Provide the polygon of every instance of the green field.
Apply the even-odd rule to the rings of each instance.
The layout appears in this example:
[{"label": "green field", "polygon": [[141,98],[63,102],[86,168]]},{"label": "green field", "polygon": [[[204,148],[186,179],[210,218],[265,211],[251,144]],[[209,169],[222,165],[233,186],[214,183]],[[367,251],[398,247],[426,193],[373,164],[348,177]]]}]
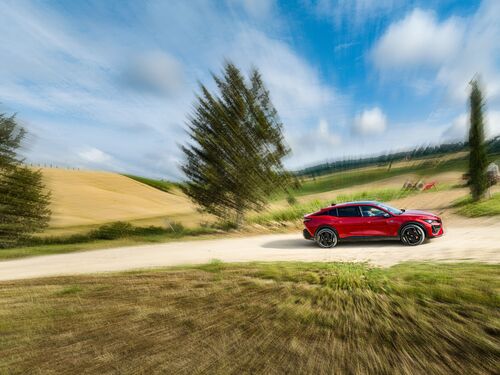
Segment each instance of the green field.
[{"label": "green field", "polygon": [[500,285],[500,266],[472,264],[404,264],[387,269],[371,268],[363,264],[315,263],[278,263],[231,265],[215,262],[207,266],[103,275],[65,277],[0,283],[0,373],[17,374],[40,373],[97,374],[194,374],[199,373],[234,374],[278,374],[287,373],[320,374],[494,374],[500,366],[500,300],[498,296]]},{"label": "green field", "polygon": [[309,179],[303,182],[301,187],[293,193],[299,196],[330,191],[332,190],[344,188],[377,181],[406,174],[413,173],[422,176],[429,176],[445,172],[454,171],[466,171],[467,160],[462,158],[443,161],[439,163],[437,160],[431,159],[423,161],[419,161],[412,165],[398,166],[393,167],[389,170],[387,166],[381,167],[377,167],[364,170],[354,170],[343,172],[339,172],[319,177],[315,179]]}]

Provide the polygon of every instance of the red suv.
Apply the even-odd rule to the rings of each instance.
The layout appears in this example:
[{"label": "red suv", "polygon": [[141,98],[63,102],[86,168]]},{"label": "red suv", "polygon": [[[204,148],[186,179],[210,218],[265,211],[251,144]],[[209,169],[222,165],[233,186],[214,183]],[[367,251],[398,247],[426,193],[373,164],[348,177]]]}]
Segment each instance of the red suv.
[{"label": "red suv", "polygon": [[415,210],[400,210],[379,202],[371,201],[359,201],[340,204],[334,204],[317,212],[304,216],[305,227],[303,234],[306,239],[314,239],[320,247],[327,248],[334,247],[339,240],[350,239],[400,239],[403,244],[411,246],[419,245],[427,238],[439,237],[444,233],[441,219],[434,214]]}]

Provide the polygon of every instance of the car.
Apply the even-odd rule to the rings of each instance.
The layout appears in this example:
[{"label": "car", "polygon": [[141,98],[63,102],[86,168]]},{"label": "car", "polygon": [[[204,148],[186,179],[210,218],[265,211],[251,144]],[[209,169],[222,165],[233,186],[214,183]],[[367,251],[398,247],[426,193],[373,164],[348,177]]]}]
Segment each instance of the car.
[{"label": "car", "polygon": [[427,239],[443,236],[444,232],[441,218],[434,214],[422,211],[398,209],[376,201],[357,201],[338,204],[333,204],[314,213],[304,216],[304,226],[303,234],[306,239],[314,240],[321,248],[330,248],[336,246],[339,241],[348,240],[371,239],[398,239],[406,246],[416,246],[421,244]]}]

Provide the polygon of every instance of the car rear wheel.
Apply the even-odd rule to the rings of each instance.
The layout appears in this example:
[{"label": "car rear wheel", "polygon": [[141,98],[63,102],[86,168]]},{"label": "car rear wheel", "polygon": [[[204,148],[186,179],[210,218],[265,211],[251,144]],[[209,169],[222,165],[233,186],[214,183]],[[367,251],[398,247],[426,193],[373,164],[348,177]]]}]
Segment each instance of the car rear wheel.
[{"label": "car rear wheel", "polygon": [[320,247],[325,248],[331,248],[335,246],[336,246],[337,242],[338,241],[337,236],[334,230],[330,228],[321,228],[315,235],[315,240]]},{"label": "car rear wheel", "polygon": [[403,244],[410,246],[415,246],[419,245],[423,243],[425,239],[425,233],[423,229],[419,226],[415,224],[409,224],[404,227],[401,231],[401,240]]}]

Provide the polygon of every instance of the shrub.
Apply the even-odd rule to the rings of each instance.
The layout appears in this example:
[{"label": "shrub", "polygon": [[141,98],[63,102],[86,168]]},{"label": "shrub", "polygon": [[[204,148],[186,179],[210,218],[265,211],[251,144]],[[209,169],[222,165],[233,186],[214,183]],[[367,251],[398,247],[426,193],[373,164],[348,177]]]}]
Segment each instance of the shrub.
[{"label": "shrub", "polygon": [[105,224],[94,230],[89,233],[90,237],[96,239],[112,240],[128,236],[134,234],[135,229],[133,225],[127,222],[118,221],[110,224]]}]

